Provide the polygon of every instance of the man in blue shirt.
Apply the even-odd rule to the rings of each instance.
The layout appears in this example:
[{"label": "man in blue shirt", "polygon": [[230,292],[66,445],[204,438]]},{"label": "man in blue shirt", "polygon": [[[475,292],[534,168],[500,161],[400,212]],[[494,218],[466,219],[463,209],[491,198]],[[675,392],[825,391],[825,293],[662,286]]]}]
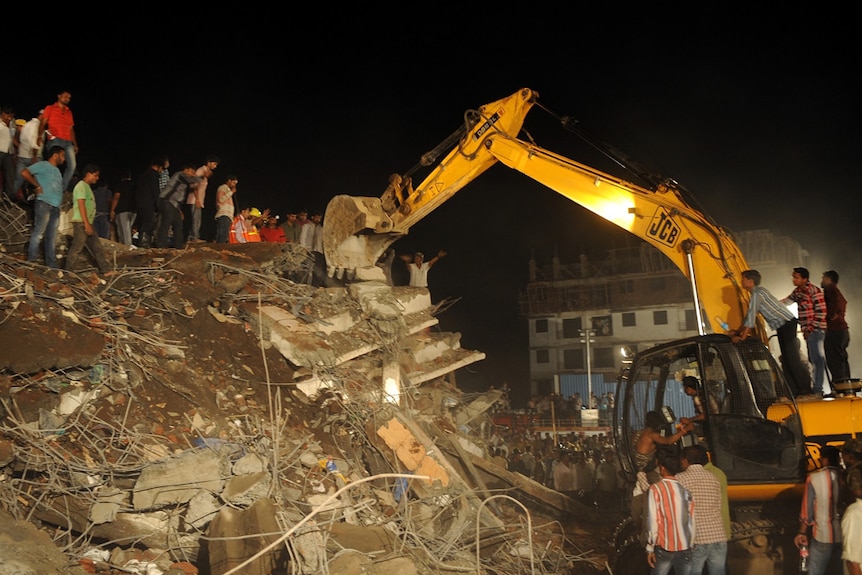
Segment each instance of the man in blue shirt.
[{"label": "man in blue shirt", "polygon": [[49,149],[47,159],[36,163],[24,169],[20,175],[35,188],[34,219],[28,250],[28,261],[37,262],[39,255],[40,242],[44,239],[44,257],[46,266],[54,269],[58,268],[56,257],[56,238],[59,225],[60,209],[63,193],[63,175],[58,167],[66,162],[66,152],[61,146],[53,146]]},{"label": "man in blue shirt", "polygon": [[812,395],[811,376],[806,360],[804,362],[800,352],[800,344],[797,337],[798,321],[791,311],[765,288],[760,286],[761,274],[756,270],[742,271],[740,283],[742,287],[751,293],[748,311],[742,327],[735,331],[732,338],[735,343],[746,339],[756,324],[756,314],[760,314],[770,328],[776,331],[781,353],[781,361],[785,377],[795,396]]}]

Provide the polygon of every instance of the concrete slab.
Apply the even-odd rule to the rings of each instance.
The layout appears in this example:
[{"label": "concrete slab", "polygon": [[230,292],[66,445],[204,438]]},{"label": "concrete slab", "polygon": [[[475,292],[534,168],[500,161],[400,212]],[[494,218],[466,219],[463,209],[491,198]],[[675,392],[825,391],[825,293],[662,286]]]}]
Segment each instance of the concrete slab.
[{"label": "concrete slab", "polygon": [[132,500],[134,509],[138,510],[153,509],[173,504],[187,502],[201,490],[217,493],[221,493],[225,482],[224,477],[230,477],[230,462],[215,451],[208,449],[184,451],[178,456],[164,461],[151,464],[143,469],[134,486]]}]

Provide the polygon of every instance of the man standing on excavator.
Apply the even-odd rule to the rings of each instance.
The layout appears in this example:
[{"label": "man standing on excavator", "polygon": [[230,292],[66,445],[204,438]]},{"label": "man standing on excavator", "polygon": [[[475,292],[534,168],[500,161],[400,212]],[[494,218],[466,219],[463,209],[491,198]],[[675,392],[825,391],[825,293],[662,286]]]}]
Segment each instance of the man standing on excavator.
[{"label": "man standing on excavator", "polygon": [[760,285],[762,275],[756,270],[750,269],[742,272],[740,283],[742,287],[751,293],[748,311],[741,328],[731,331],[733,342],[738,343],[749,336],[756,323],[756,315],[760,314],[770,328],[776,330],[781,353],[781,362],[785,376],[792,391],[796,397],[811,394],[811,378],[809,370],[800,353],[800,345],[797,337],[798,321],[791,311],[770,292]]}]

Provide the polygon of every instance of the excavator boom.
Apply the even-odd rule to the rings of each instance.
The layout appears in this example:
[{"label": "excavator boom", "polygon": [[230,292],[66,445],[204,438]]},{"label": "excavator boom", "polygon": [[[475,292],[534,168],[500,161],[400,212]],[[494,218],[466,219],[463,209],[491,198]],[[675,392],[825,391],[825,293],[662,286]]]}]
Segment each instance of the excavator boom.
[{"label": "excavator boom", "polygon": [[[527,88],[465,114],[465,125],[450,138],[451,149],[420,184],[414,187],[410,176],[392,175],[388,188],[380,198],[337,195],[328,205],[324,219],[324,251],[330,275],[352,278],[374,269],[374,264],[392,243],[409,232],[411,227],[496,163],[501,163],[537,181],[659,249],[690,279],[698,305],[697,312],[706,311],[699,323],[704,331],[723,332],[722,322],[734,327],[741,325],[748,304],[748,294],[739,284],[740,273],[747,268],[745,259],[730,234],[688,203],[671,182],[659,184],[652,190],[635,185],[517,138],[526,116],[537,100],[537,93]],[[435,159],[431,153],[421,164],[426,165]]]}]

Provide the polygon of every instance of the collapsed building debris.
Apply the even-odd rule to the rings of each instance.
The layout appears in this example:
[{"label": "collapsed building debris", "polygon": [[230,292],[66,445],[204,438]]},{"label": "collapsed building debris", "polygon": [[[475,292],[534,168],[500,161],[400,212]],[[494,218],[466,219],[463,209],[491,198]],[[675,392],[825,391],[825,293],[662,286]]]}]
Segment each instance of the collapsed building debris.
[{"label": "collapsed building debris", "polygon": [[[428,290],[365,281],[341,287],[312,287],[306,250],[291,244],[198,245],[182,250],[135,250],[104,242],[117,271],[104,279],[90,272],[70,273],[27,263],[16,253],[0,254],[0,408],[0,467],[0,506],[18,521],[34,521],[50,532],[58,550],[80,570],[129,572],[131,560],[163,571],[183,569],[212,574],[243,573],[589,573],[603,568],[602,554],[578,548],[561,521],[599,522],[598,513],[555,491],[492,464],[485,455],[489,410],[500,392],[465,394],[455,384],[456,370],[483,359],[485,354],[460,347],[460,333],[440,333]],[[68,566],[45,572],[72,572]]]}]

